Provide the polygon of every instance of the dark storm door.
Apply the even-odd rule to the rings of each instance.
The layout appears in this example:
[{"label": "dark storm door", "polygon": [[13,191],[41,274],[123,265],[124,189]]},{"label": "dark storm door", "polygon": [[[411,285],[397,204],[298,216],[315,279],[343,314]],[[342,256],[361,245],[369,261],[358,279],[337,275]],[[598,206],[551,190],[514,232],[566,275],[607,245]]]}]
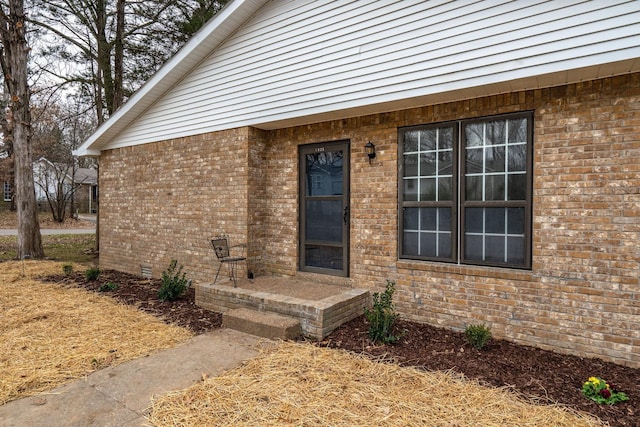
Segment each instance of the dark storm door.
[{"label": "dark storm door", "polygon": [[300,186],[300,270],[348,277],[349,267],[348,262],[349,244],[349,141],[334,142],[301,146],[299,152]]}]

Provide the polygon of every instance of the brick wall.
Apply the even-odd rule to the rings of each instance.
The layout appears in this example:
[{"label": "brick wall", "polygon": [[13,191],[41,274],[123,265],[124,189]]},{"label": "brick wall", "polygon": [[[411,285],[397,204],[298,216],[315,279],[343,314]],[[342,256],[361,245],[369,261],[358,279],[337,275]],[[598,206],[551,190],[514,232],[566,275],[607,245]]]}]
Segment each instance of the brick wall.
[{"label": "brick wall", "polygon": [[159,277],[173,258],[183,265],[190,278],[197,280],[210,280],[217,269],[214,253],[209,245],[209,238],[219,233],[228,234],[232,244],[246,243],[248,216],[248,161],[249,133],[247,128],[201,135],[157,143],[117,149],[103,153],[100,159],[100,267],[140,274],[140,264],[151,266],[153,276]]},{"label": "brick wall", "polygon": [[[640,74],[570,85],[501,95],[271,131],[241,129],[109,151],[101,157],[101,265],[139,273],[139,262],[151,263],[156,277],[175,256],[195,280],[211,280],[213,257],[204,237],[221,229],[237,240],[249,240],[250,268],[259,274],[295,275],[298,267],[298,145],[347,139],[351,142],[351,256],[350,281],[353,286],[382,290],[387,279],[397,282],[396,305],[405,318],[462,330],[469,323],[487,322],[495,336],[558,351],[602,358],[640,367],[640,192]],[[397,127],[520,111],[534,110],[533,262],[531,271],[398,260]],[[370,140],[376,145],[377,156],[370,165],[363,146]]]}]

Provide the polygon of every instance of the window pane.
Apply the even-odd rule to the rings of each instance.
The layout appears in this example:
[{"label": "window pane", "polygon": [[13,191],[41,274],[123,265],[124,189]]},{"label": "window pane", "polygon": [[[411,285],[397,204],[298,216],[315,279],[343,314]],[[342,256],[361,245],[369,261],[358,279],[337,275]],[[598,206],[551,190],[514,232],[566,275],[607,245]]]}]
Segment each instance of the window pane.
[{"label": "window pane", "polygon": [[405,230],[418,230],[418,214],[420,210],[419,208],[403,208],[403,225]]},{"label": "window pane", "polygon": [[439,134],[438,147],[440,150],[445,149],[453,149],[453,127],[448,127],[439,129]]},{"label": "window pane", "polygon": [[418,176],[418,154],[405,154],[403,157],[403,176],[407,177]]},{"label": "window pane", "polygon": [[508,237],[507,242],[508,247],[507,250],[507,262],[517,264],[523,264],[525,260],[524,259],[524,238],[520,237]]},{"label": "window pane", "polygon": [[418,232],[407,232],[405,231],[403,235],[403,255],[411,255],[415,256],[419,255],[418,250]]},{"label": "window pane", "polygon": [[505,208],[485,208],[485,233],[504,234],[505,232]]},{"label": "window pane", "polygon": [[484,220],[483,217],[483,208],[467,208],[465,211],[465,231],[471,233],[482,233],[483,231]]},{"label": "window pane", "polygon": [[420,176],[436,176],[436,152],[430,152],[428,153],[424,153],[420,154]]},{"label": "window pane", "polygon": [[484,173],[483,164],[483,148],[471,148],[466,150],[465,169],[465,173],[469,174],[474,173]]},{"label": "window pane", "polygon": [[495,146],[493,147],[488,147],[485,151],[485,172],[503,172],[505,169],[505,146]]},{"label": "window pane", "polygon": [[451,201],[453,192],[452,183],[452,178],[438,178],[438,201]]},{"label": "window pane", "polygon": [[508,221],[507,232],[510,234],[524,234],[525,228],[524,224],[525,218],[525,208],[509,208],[507,211],[508,217]]},{"label": "window pane", "polygon": [[439,230],[444,231],[452,231],[452,212],[451,208],[438,208],[439,220]]},{"label": "window pane", "polygon": [[418,201],[418,179],[404,179],[404,184],[403,199],[406,201]]},{"label": "window pane", "polygon": [[436,178],[424,178],[420,180],[420,201],[436,201]]},{"label": "window pane", "polygon": [[306,174],[307,180],[306,184],[307,195],[311,196],[334,195],[342,195],[343,169],[343,155],[342,151],[336,151],[334,152],[325,152],[310,154],[306,154]]},{"label": "window pane", "polygon": [[472,260],[483,260],[483,237],[481,236],[471,235],[465,234],[465,259]]},{"label": "window pane", "polygon": [[418,151],[418,147],[419,131],[404,131],[403,136],[404,136],[403,141],[403,152],[414,152]]},{"label": "window pane", "polygon": [[508,200],[526,200],[526,174],[508,174],[508,188],[509,186],[508,195]]},{"label": "window pane", "polygon": [[474,176],[470,177],[466,177],[465,182],[465,196],[466,200],[475,201],[482,200],[482,176]]},{"label": "window pane", "polygon": [[481,122],[480,124],[470,124],[465,127],[465,137],[466,147],[470,147],[481,146],[484,144],[484,126]]},{"label": "window pane", "polygon": [[521,143],[527,143],[527,118],[519,118],[521,119],[508,120],[509,133],[509,137],[508,144]]},{"label": "window pane", "polygon": [[451,150],[447,151],[440,151],[438,154],[438,175],[452,175],[453,171],[453,157],[452,159],[453,154]]},{"label": "window pane", "polygon": [[498,145],[506,143],[506,121],[503,120],[499,121],[492,121],[487,123],[485,133],[485,145]]},{"label": "window pane", "polygon": [[445,258],[452,258],[451,249],[452,251],[451,244],[451,233],[440,233],[438,239],[438,256]]},{"label": "window pane", "polygon": [[430,230],[435,231],[436,229],[437,212],[437,208],[422,208],[420,214],[420,218],[421,230]]},{"label": "window pane", "polygon": [[505,262],[505,238],[502,236],[486,236],[485,239],[485,249],[484,247],[485,255],[483,261],[495,262],[499,262],[501,263]]},{"label": "window pane", "polygon": [[436,239],[437,235],[434,233],[421,233],[420,238],[420,255],[428,257],[434,257],[438,256],[436,248]]},{"label": "window pane", "polygon": [[514,145],[508,147],[508,169],[510,172],[517,171],[526,171],[526,145]]},{"label": "window pane", "polygon": [[437,142],[437,129],[428,129],[426,130],[422,130],[421,132],[420,147],[420,151],[436,150],[437,146],[436,142]]},{"label": "window pane", "polygon": [[485,200],[505,200],[505,175],[493,175],[491,176],[486,176]]}]

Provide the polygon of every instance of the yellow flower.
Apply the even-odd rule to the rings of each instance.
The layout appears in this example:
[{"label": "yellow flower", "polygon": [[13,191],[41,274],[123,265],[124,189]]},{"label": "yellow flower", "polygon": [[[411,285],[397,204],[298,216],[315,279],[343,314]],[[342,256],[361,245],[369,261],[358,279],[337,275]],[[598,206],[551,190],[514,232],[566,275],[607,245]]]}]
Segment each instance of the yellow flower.
[{"label": "yellow flower", "polygon": [[597,386],[598,384],[599,386],[600,380],[598,378],[594,377],[590,377],[589,379],[589,383],[590,382]]}]

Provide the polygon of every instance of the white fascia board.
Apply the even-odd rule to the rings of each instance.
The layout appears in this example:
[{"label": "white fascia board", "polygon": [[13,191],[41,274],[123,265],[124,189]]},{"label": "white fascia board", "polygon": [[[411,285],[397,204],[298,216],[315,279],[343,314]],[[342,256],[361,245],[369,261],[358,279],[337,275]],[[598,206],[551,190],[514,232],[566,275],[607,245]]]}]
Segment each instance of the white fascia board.
[{"label": "white fascia board", "polygon": [[96,149],[87,148],[87,144],[89,140],[87,140],[84,144],[77,149],[76,150],[72,150],[72,154],[73,156],[82,157],[92,157],[96,158],[100,156],[101,152],[100,150]]},{"label": "white fascia board", "polygon": [[205,58],[230,35],[259,9],[268,0],[233,0],[215,15],[213,19],[200,30],[166,63],[142,86],[106,121],[77,149],[73,151],[74,155],[82,157],[87,156],[99,156],[102,148],[124,128],[154,103],[168,90],[181,80],[185,75]]}]

